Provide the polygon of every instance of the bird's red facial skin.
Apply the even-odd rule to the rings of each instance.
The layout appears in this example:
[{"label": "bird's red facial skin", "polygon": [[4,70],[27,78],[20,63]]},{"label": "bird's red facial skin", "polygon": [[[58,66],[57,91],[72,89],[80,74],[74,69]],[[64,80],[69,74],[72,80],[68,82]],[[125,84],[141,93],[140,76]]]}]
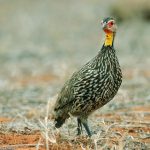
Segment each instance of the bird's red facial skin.
[{"label": "bird's red facial skin", "polygon": [[107,23],[107,25],[110,29],[114,24],[114,23],[115,22],[111,21]]}]

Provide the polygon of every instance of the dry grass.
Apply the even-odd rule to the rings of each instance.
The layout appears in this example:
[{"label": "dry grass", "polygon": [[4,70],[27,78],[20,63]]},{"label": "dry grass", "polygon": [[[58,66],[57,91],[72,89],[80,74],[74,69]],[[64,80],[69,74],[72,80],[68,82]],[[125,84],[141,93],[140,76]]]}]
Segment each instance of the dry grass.
[{"label": "dry grass", "polygon": [[[123,84],[117,96],[107,105],[90,116],[89,121],[91,128],[94,133],[91,139],[87,138],[85,133],[81,136],[76,136],[76,119],[72,117],[66,121],[62,128],[58,130],[54,128],[52,116],[52,109],[58,92],[68,77],[78,68],[83,64],[96,55],[103,42],[103,34],[100,28],[100,19],[108,15],[113,4],[120,9],[118,14],[126,17],[124,3],[128,6],[136,1],[116,1],[112,0],[107,3],[103,0],[86,1],[86,3],[78,0],[76,1],[57,1],[46,0],[44,4],[41,0],[32,1],[26,0],[22,1],[18,0],[10,1],[0,1],[0,21],[1,25],[0,32],[0,61],[1,65],[0,74],[0,147],[13,149],[32,150],[56,149],[73,150],[71,149],[84,150],[100,149],[105,150],[111,149],[115,150],[138,149],[148,150],[150,146],[150,110],[149,112],[150,95],[149,91],[150,87],[150,79],[149,38],[150,32],[149,27],[149,23],[141,19],[137,16],[136,20],[130,20],[130,22],[123,18],[124,22],[118,26],[118,31],[115,43],[116,51],[122,67],[123,73]],[[137,1],[133,12],[129,6],[128,12],[133,16],[135,16],[136,11],[142,9],[144,1]]]}]

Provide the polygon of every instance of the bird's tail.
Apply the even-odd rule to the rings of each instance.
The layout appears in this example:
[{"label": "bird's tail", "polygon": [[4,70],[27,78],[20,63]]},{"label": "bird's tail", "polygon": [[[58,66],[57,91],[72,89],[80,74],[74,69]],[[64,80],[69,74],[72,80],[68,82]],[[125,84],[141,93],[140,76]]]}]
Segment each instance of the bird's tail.
[{"label": "bird's tail", "polygon": [[65,120],[66,119],[59,117],[55,119],[55,126],[56,128],[60,128],[63,124],[65,121]]}]

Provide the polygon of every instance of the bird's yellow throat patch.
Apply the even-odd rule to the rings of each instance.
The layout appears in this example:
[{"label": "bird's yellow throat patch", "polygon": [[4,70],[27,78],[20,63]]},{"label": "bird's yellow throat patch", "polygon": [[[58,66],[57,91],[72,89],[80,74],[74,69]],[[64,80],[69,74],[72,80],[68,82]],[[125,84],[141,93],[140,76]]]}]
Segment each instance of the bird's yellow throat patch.
[{"label": "bird's yellow throat patch", "polygon": [[112,46],[113,42],[113,37],[114,39],[113,34],[114,33],[106,33],[106,38],[104,44],[106,46]]}]

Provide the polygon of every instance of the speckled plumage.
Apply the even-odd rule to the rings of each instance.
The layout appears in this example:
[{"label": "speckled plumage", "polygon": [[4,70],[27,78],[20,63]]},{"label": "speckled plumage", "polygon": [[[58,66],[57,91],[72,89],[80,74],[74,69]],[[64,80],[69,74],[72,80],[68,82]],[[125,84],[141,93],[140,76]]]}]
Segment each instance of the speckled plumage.
[{"label": "speckled plumage", "polygon": [[114,49],[113,46],[107,46],[103,45],[101,49],[96,56],[75,73],[72,76],[66,83],[59,94],[55,106],[54,110],[55,114],[55,118],[56,124],[54,125],[58,128],[62,125],[67,118],[69,118],[69,113],[78,118],[78,135],[79,133],[80,135],[82,123],[85,128],[89,136],[91,136],[91,134],[87,124],[87,119],[90,114],[110,101],[116,94],[121,84],[122,80],[122,75],[119,63]]}]

